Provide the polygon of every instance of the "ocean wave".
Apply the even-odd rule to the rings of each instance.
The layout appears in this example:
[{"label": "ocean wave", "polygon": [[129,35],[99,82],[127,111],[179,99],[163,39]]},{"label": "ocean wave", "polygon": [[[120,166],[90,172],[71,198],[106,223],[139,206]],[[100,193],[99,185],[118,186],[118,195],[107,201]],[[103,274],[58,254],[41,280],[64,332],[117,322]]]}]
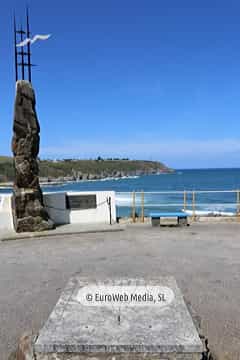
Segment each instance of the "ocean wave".
[{"label": "ocean wave", "polygon": [[190,215],[203,216],[235,216],[236,214],[235,212],[217,211],[211,210],[213,211],[203,210],[194,210],[196,211],[190,210],[186,210],[182,209],[186,214]]}]

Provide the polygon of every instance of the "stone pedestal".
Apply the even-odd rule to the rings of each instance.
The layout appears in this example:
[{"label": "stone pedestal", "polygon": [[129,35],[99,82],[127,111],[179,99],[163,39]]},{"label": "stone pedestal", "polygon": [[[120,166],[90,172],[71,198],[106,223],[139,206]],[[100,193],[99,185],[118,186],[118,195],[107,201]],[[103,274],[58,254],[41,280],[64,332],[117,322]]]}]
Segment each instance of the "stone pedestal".
[{"label": "stone pedestal", "polygon": [[39,135],[40,129],[35,108],[35,96],[34,91],[31,85],[28,81],[21,80],[16,83],[16,95],[14,113],[14,122],[13,129],[14,133],[12,141],[12,149],[14,157],[15,179],[13,189],[12,207],[14,227],[17,232],[25,232],[49,230],[55,227],[43,206],[43,200],[38,178],[39,172],[38,163],[39,143],[40,139]]},{"label": "stone pedestal", "polygon": [[[57,304],[34,344],[34,360],[129,360],[133,359],[146,360],[200,360],[203,346],[184,301],[181,293],[173,277],[167,277],[146,281],[142,279],[122,280],[110,280],[102,282],[89,282],[77,276],[71,279]],[[140,286],[150,286],[169,288],[174,295],[171,301],[164,306],[140,306],[136,305],[116,307],[106,306],[87,306],[79,300],[79,291],[90,285],[96,285],[101,286],[130,286],[136,288]]]}]

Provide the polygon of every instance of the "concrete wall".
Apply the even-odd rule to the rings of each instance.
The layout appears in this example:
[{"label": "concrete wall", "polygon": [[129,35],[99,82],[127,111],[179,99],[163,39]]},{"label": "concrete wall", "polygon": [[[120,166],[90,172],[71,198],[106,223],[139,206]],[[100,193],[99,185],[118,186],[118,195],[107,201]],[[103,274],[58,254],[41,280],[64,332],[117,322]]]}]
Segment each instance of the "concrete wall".
[{"label": "concrete wall", "polygon": [[78,193],[84,195],[92,194],[96,194],[97,200],[97,209],[77,210],[70,211],[69,215],[70,217],[70,223],[102,223],[109,224],[109,209],[108,205],[106,201],[107,197],[111,197],[112,220],[114,223],[116,220],[116,214],[115,197],[115,193],[111,191],[101,191],[97,192],[84,192]]},{"label": "concrete wall", "polygon": [[66,207],[66,197],[67,193],[65,192],[58,192],[54,193],[48,192],[50,193],[44,193],[43,196],[43,201],[46,209],[50,217],[54,222],[57,225],[70,223],[69,215],[67,210]]},{"label": "concrete wall", "polygon": [[5,231],[12,230],[14,229],[12,213],[11,202],[11,194],[0,194],[0,231]]},{"label": "concrete wall", "polygon": [[[43,196],[44,204],[49,215],[56,225],[72,223],[102,223],[109,224],[109,208],[106,201],[107,197],[111,197],[112,223],[116,222],[115,192],[109,191],[98,191],[96,192],[93,191],[89,192],[54,192],[44,193]],[[11,194],[0,194],[0,230],[5,231],[14,230],[11,206]],[[66,202],[66,195],[86,195],[95,194],[96,196],[97,207],[93,209],[73,210],[67,209]]]},{"label": "concrete wall", "polygon": [[[48,193],[44,193],[44,204],[48,212],[50,217],[56,224],[79,223],[102,223],[109,224],[109,209],[108,205],[106,201],[107,197],[111,197],[111,201],[112,221],[116,223],[116,211],[115,196],[115,192],[111,191],[90,191],[88,192],[64,192]],[[68,210],[66,207],[66,195],[96,195],[97,205],[96,209]]]}]

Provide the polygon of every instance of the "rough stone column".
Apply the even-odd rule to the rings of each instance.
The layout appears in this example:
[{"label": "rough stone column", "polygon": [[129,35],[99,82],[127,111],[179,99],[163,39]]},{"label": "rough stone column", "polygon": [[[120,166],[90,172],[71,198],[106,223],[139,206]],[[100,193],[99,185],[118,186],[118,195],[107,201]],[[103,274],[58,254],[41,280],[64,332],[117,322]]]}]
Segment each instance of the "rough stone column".
[{"label": "rough stone column", "polygon": [[16,93],[14,113],[14,119],[12,145],[12,149],[14,157],[15,179],[13,189],[13,194],[12,205],[14,225],[17,232],[38,231],[49,230],[54,228],[54,223],[50,220],[46,211],[43,206],[43,198],[39,183],[39,176],[38,158],[40,137],[39,136],[40,128],[35,108],[35,95],[32,86],[28,81],[21,80],[16,83]]}]

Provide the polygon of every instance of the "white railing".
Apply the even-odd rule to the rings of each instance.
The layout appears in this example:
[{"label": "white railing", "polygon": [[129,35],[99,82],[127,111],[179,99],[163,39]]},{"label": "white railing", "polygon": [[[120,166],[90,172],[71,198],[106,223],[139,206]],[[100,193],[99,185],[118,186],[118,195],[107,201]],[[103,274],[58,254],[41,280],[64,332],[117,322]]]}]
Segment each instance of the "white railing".
[{"label": "white railing", "polygon": [[[143,223],[146,215],[151,209],[157,209],[155,208],[164,209],[168,208],[174,212],[174,208],[179,211],[180,210],[188,211],[195,220],[196,216],[207,215],[223,215],[240,216],[240,190],[186,190],[184,191],[144,191],[122,192],[116,192],[116,204],[120,211],[124,208],[126,209],[130,209],[132,219],[134,223],[138,215]],[[136,212],[140,210],[140,215]]]}]

